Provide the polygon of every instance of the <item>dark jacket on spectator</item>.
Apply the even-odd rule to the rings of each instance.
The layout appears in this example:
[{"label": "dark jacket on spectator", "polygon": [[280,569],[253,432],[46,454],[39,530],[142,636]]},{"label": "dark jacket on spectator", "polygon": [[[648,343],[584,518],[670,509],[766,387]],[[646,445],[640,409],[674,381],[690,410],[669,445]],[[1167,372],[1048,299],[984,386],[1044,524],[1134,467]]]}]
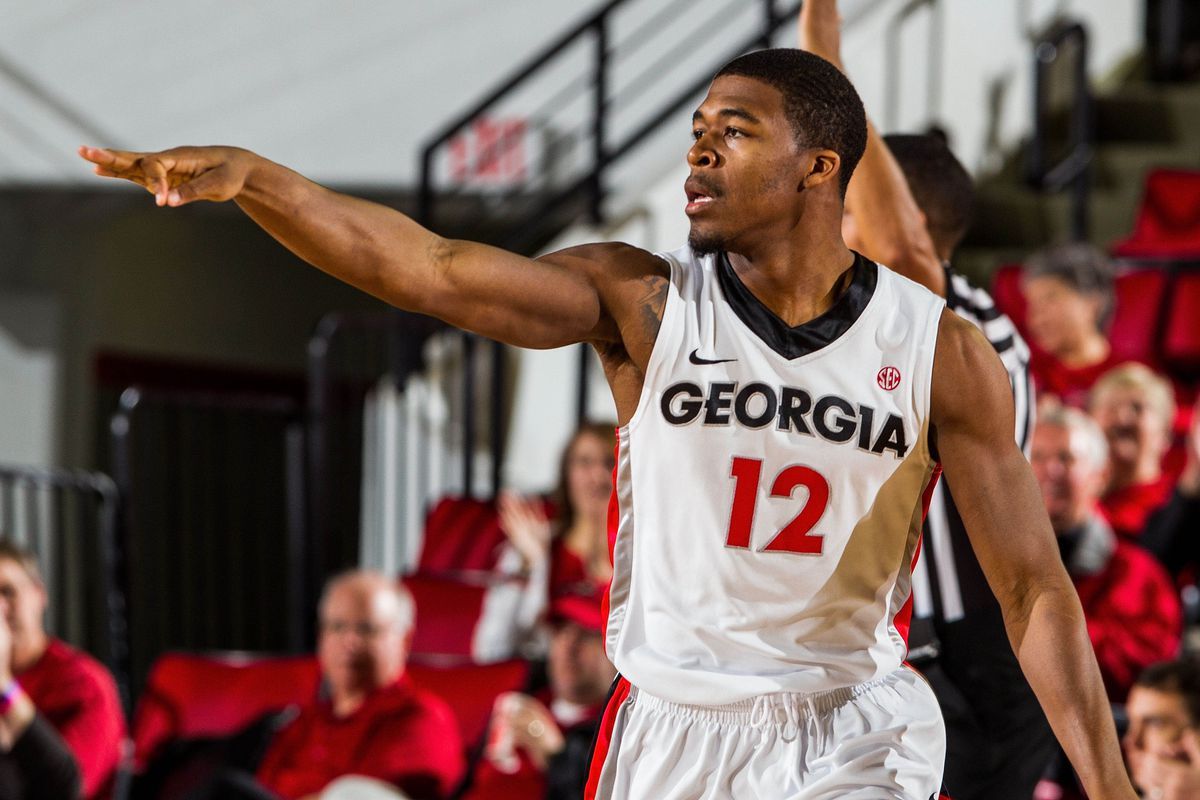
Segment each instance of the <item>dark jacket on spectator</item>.
[{"label": "dark jacket on spectator", "polygon": [[32,800],[36,799],[73,800],[80,797],[81,783],[79,770],[70,749],[53,727],[42,715],[38,714],[10,751],[0,755],[0,798],[7,800]]}]

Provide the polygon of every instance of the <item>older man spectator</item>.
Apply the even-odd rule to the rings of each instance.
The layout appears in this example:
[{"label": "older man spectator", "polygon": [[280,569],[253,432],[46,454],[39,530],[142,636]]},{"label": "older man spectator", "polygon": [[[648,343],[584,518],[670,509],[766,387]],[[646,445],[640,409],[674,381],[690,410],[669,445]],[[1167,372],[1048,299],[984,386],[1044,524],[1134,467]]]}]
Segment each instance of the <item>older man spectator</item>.
[{"label": "older man spectator", "polygon": [[1170,445],[1175,408],[1173,389],[1168,381],[1143,364],[1127,363],[1105,373],[1092,388],[1089,405],[1091,414],[1101,427],[1107,439],[1109,456],[1108,484],[1101,500],[1102,511],[1117,534],[1127,538],[1137,538],[1143,533],[1150,515],[1165,504],[1171,496],[1175,478],[1163,472],[1162,460]]},{"label": "older man spectator", "polygon": [[98,798],[109,794],[121,756],[121,744],[125,736],[125,722],[116,684],[107,670],[92,657],[49,635],[43,622],[49,599],[35,556],[12,541],[0,539],[0,798]]},{"label": "older man spectator", "polygon": [[355,571],[336,577],[327,585],[320,604],[318,656],[329,695],[302,708],[299,714],[272,742],[257,772],[257,781],[271,793],[286,798],[317,796],[339,777],[354,775],[381,780],[416,800],[447,797],[461,778],[463,768],[462,743],[452,712],[442,700],[414,686],[404,673],[414,617],[412,598],[395,582],[375,572]]},{"label": "older man spectator", "polygon": [[1040,394],[1055,396],[1068,405],[1082,407],[1086,405],[1089,390],[1099,377],[1117,364],[1105,333],[1114,305],[1113,272],[1111,262],[1103,252],[1089,244],[1072,243],[1046,248],[1030,257],[1024,265],[1024,291],[1027,302],[1027,325],[1034,347],[1030,366]]},{"label": "older man spectator", "polygon": [[1144,797],[1160,800],[1200,800],[1200,669],[1200,665],[1193,658],[1153,665],[1141,674],[1132,688],[1126,706],[1129,724],[1122,742],[1131,778]]},{"label": "older man spectator", "polygon": [[1178,597],[1166,573],[1150,554],[1133,544],[1119,539],[1097,508],[1107,479],[1107,442],[1098,425],[1083,412],[1068,408],[1053,408],[1043,414],[1034,431],[1031,460],[1064,561],[1079,594],[1092,643],[1111,700],[1122,703],[1137,675],[1149,664],[1175,656],[1180,642],[1181,612]]}]

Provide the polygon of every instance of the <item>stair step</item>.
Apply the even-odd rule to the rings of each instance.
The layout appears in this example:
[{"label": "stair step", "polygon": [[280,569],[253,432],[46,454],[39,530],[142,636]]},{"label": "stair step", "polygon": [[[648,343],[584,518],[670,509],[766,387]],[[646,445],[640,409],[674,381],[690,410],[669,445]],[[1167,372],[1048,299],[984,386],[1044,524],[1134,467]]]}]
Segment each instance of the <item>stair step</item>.
[{"label": "stair step", "polygon": [[1124,143],[1106,143],[1097,147],[1093,165],[1093,182],[1096,187],[1136,185],[1138,197],[1146,172],[1157,167],[1200,169],[1200,143],[1193,147],[1165,144]]},{"label": "stair step", "polygon": [[1200,90],[1195,84],[1175,85],[1170,86],[1141,84],[1125,87],[1110,95],[1097,98],[1095,109],[1098,140],[1102,142],[1138,142],[1200,145]]}]

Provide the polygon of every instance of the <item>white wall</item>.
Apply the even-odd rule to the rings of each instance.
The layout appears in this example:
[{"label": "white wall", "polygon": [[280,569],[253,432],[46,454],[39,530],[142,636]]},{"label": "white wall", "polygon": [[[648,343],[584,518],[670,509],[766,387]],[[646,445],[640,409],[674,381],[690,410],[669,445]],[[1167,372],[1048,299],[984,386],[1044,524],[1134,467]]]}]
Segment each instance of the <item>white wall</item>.
[{"label": "white wall", "polygon": [[60,387],[60,369],[56,354],[59,308],[54,298],[45,294],[22,292],[5,292],[0,298],[0,410],[0,462],[47,467],[55,463],[55,429]]},{"label": "white wall", "polygon": [[154,149],[183,144],[235,144],[252,148],[322,181],[345,184],[408,184],[414,178],[418,144],[547,40],[600,4],[598,0],[504,0],[359,0],[337,3],[319,0],[261,0],[235,3],[216,0],[48,0],[38,3],[4,0],[0,11],[0,182],[77,182],[92,179],[72,153],[86,135],[33,100],[3,68],[7,64],[108,135],[101,144],[137,149]]}]

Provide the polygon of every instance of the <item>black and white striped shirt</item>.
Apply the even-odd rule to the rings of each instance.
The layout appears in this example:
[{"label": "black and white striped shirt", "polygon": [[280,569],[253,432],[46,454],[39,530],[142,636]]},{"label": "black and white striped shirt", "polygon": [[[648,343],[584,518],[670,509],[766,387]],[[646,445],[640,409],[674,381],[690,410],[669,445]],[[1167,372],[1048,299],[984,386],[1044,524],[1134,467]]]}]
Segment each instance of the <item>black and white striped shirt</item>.
[{"label": "black and white striped shirt", "polygon": [[[944,478],[936,487],[926,519],[922,552],[913,574],[913,617],[951,623],[962,619],[968,614],[997,606],[966,534],[964,525]],[[1015,440],[1028,457],[1035,412],[1033,385],[1029,369],[1030,351],[1010,318],[1000,312],[988,292],[974,286],[946,264],[946,306],[980,329],[995,349],[1007,371],[1012,388],[1016,415]],[[910,641],[915,650],[924,642]]]}]

